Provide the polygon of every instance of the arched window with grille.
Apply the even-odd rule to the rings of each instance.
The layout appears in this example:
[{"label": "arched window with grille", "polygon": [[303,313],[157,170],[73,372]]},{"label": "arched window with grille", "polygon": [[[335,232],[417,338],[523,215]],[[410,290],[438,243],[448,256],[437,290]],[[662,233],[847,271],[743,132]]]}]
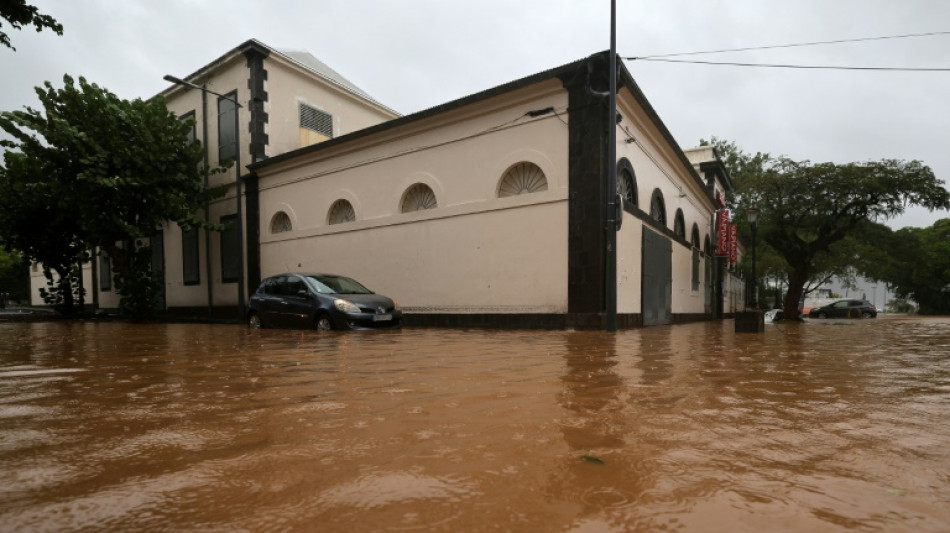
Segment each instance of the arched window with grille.
[{"label": "arched window with grille", "polygon": [[650,217],[659,225],[665,227],[667,226],[667,220],[665,204],[662,192],[658,188],[653,191],[650,206]]},{"label": "arched window with grille", "polygon": [[340,224],[354,221],[356,220],[355,211],[351,203],[347,200],[343,199],[339,199],[332,204],[328,212],[327,223],[330,225]]},{"label": "arched window with grille", "polygon": [[271,218],[270,229],[272,234],[292,231],[292,223],[288,214],[283,211],[279,211]]},{"label": "arched window with grille", "polygon": [[686,240],[685,225],[685,220],[684,215],[682,209],[677,209],[674,218],[674,233],[679,239]]},{"label": "arched window with grille", "polygon": [[631,163],[626,158],[622,158],[618,163],[617,174],[617,185],[618,191],[625,203],[634,207],[638,207],[638,191],[635,173]]},{"label": "arched window with grille", "polygon": [[545,191],[548,189],[547,180],[542,170],[535,164],[528,162],[520,162],[509,168],[502,177],[499,183],[497,197],[506,197]]},{"label": "arched window with grille", "polygon": [[403,195],[400,205],[400,212],[405,213],[436,208],[438,206],[436,196],[430,187],[423,183],[416,183],[408,188]]}]

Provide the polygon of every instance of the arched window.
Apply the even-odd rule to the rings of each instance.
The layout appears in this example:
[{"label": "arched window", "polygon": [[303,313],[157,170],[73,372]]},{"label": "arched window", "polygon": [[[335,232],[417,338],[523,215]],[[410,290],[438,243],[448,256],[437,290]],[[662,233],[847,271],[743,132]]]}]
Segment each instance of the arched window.
[{"label": "arched window", "polygon": [[327,223],[330,225],[338,224],[355,221],[356,220],[355,211],[351,203],[344,199],[340,199],[333,203],[328,212]]},{"label": "arched window", "polygon": [[691,233],[691,237],[690,241],[692,245],[692,247],[696,249],[700,249],[700,235],[698,226],[695,222],[692,227]]},{"label": "arched window", "polygon": [[292,223],[290,217],[283,211],[279,211],[271,218],[270,229],[273,234],[291,231],[292,229]]},{"label": "arched window", "polygon": [[650,217],[661,226],[666,227],[667,223],[665,204],[662,193],[658,188],[653,191],[650,207]]},{"label": "arched window", "polygon": [[437,207],[437,200],[435,194],[429,186],[422,183],[417,183],[408,188],[404,194],[400,206],[400,211],[405,213],[422,210],[433,209]]},{"label": "arched window", "polygon": [[627,158],[622,158],[618,163],[617,186],[618,192],[623,198],[626,203],[638,208],[638,192],[635,174],[632,166]]},{"label": "arched window", "polygon": [[686,240],[685,227],[685,222],[684,215],[682,209],[677,209],[674,218],[674,234],[681,239]]},{"label": "arched window", "polygon": [[501,179],[498,190],[498,197],[505,197],[544,191],[548,189],[546,177],[541,169],[535,164],[528,162],[520,162],[509,168]]}]

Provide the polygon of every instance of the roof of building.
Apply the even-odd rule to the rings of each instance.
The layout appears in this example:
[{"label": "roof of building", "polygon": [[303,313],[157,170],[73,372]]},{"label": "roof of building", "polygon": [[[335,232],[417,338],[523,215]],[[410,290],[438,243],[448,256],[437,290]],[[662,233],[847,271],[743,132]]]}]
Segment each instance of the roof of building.
[{"label": "roof of building", "polygon": [[[307,71],[317,77],[332,85],[340,88],[387,111],[395,116],[401,115],[378,101],[352,82],[308,52],[301,50],[279,50],[271,47],[255,39],[249,39],[201,68],[181,79],[194,83],[207,76],[218,67],[226,63],[236,56],[250,50],[257,50],[266,56],[275,55]],[[173,85],[164,90],[161,94],[167,94],[177,86]]]},{"label": "roof of building", "polygon": [[[513,81],[475,94],[385,122],[319,143],[276,155],[249,165],[249,169],[256,170],[306,154],[322,150],[371,135],[423,120],[430,117],[482,101],[544,81],[567,75],[582,67],[586,70],[586,64],[593,57],[606,56],[609,52],[602,52],[586,58]],[[635,100],[647,115],[667,142],[672,148],[686,171],[689,172],[700,188],[704,188],[703,180],[654,109],[625,66],[621,61],[618,66],[618,78],[619,86],[627,88]]]}]

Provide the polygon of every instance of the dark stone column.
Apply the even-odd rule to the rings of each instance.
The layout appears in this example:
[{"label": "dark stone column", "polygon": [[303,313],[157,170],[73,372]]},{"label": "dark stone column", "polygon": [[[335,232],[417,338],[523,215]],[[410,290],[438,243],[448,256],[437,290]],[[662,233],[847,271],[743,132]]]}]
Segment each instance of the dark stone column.
[{"label": "dark stone column", "polygon": [[568,313],[573,316],[570,321],[578,327],[601,327],[606,307],[605,282],[606,237],[604,229],[606,224],[605,187],[606,178],[605,151],[607,137],[606,122],[606,97],[591,92],[591,85],[598,91],[606,91],[608,72],[605,54],[599,54],[579,64],[577,69],[561,77],[569,98],[569,166],[568,170],[569,208],[568,259]]}]

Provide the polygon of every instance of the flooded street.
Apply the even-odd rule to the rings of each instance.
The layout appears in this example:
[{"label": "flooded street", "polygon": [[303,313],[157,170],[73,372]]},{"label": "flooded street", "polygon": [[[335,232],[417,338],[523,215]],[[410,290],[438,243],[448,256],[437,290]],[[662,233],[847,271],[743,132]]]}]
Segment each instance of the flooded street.
[{"label": "flooded street", "polygon": [[950,318],[884,317],[875,320],[827,321],[767,326],[765,334],[733,334],[733,321],[657,327],[619,332],[409,330],[365,333],[253,330],[236,325],[85,323],[0,323],[0,531],[537,531],[541,532],[712,531],[950,531]]}]

